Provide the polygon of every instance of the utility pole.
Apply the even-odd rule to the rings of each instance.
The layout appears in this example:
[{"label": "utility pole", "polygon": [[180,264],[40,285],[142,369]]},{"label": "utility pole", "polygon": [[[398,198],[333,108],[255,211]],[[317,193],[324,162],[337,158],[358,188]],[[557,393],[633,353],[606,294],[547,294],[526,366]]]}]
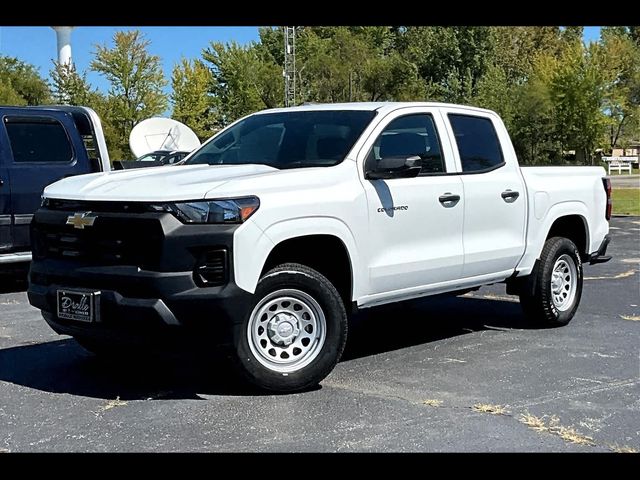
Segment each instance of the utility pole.
[{"label": "utility pole", "polygon": [[283,74],[285,82],[284,103],[286,107],[295,106],[296,80],[295,53],[295,31],[296,27],[290,27],[284,26],[284,69]]}]

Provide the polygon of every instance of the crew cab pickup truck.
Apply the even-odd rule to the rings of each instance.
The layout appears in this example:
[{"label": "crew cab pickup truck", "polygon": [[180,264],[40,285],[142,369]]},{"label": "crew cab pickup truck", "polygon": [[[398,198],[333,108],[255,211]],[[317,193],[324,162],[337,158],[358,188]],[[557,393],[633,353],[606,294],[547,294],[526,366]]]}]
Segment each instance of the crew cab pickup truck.
[{"label": "crew cab pickup truck", "polygon": [[109,170],[109,159],[99,118],[92,109],[81,107],[56,106],[38,107],[0,107],[0,267],[31,260],[29,228],[34,212],[38,209],[44,187],[49,184],[68,176]]},{"label": "crew cab pickup truck", "polygon": [[582,292],[584,263],[605,262],[611,209],[610,184],[602,167],[558,167],[520,168],[505,126],[496,112],[470,107],[432,103],[351,103],[315,105],[262,111],[243,118],[225,128],[175,166],[91,174],[67,178],[48,186],[32,223],[33,253],[28,298],[57,333],[73,335],[87,349],[103,354],[122,352],[119,346],[135,338],[150,338],[153,332],[198,332],[198,338],[229,348],[236,367],[253,385],[273,391],[297,391],[319,383],[337,364],[347,340],[348,314],[358,309],[448,292],[460,293],[487,284],[506,282],[508,292],[519,295],[526,316],[544,326],[566,325],[576,313]]}]

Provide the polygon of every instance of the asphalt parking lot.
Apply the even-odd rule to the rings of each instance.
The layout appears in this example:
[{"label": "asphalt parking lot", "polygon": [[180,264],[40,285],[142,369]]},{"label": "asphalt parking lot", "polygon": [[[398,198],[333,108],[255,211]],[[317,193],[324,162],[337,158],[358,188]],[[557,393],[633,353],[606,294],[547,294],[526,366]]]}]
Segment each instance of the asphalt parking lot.
[{"label": "asphalt parking lot", "polygon": [[569,451],[582,452],[640,450],[640,217],[613,218],[612,223],[611,263],[585,267],[585,288],[578,314],[566,328],[537,330],[524,323],[518,303],[504,293],[504,285],[496,285],[456,298],[433,298],[400,306],[376,308],[356,317],[350,331],[350,342],[342,362],[317,390],[291,395],[256,395],[237,385],[224,366],[203,365],[197,358],[175,358],[124,365],[108,364],[85,352],[73,339],[54,334],[28,302],[18,274],[0,280],[0,452],[45,451],[188,451],[198,452],[221,451],[391,451]]}]

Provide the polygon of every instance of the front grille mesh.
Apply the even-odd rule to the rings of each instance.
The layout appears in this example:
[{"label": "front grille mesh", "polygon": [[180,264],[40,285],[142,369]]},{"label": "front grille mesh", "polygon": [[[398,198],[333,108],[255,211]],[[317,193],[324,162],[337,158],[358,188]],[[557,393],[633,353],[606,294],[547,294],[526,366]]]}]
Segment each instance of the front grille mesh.
[{"label": "front grille mesh", "polygon": [[87,265],[130,265],[149,268],[158,262],[161,251],[162,239],[162,232],[158,221],[146,219],[135,219],[98,216],[93,227],[77,229],[70,225],[58,225],[38,223],[33,226],[32,239],[34,257],[39,259],[48,258],[77,261]]}]

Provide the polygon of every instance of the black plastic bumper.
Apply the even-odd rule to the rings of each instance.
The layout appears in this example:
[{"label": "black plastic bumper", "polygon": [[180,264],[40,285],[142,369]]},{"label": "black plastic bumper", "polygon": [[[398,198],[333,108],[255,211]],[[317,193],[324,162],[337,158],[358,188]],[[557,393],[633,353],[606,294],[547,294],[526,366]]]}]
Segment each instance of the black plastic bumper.
[{"label": "black plastic bumper", "polygon": [[[169,214],[99,213],[92,231],[77,231],[65,224],[70,211],[37,211],[32,228],[37,243],[30,269],[28,297],[31,304],[41,310],[47,322],[57,333],[98,338],[119,338],[124,340],[151,337],[156,335],[206,331],[212,341],[227,342],[234,324],[243,320],[252,303],[253,295],[241,289],[235,284],[232,258],[233,234],[237,225],[184,225]],[[100,292],[100,315],[91,323],[60,319],[57,315],[57,293],[59,289]],[[226,251],[224,273],[216,286],[206,286],[196,274],[208,251]],[[101,253],[106,247],[114,248],[128,264],[104,263],[110,259]],[[148,231],[131,233],[143,220]],[[51,245],[60,245],[60,239],[65,240],[63,252],[60,247],[51,254]],[[151,255],[139,255],[146,245]],[[69,253],[77,255],[67,259]]]},{"label": "black plastic bumper", "polygon": [[[57,333],[95,337],[143,337],[175,331],[175,327],[185,327],[194,331],[214,331],[217,341],[224,342],[228,341],[233,324],[243,319],[251,302],[252,295],[230,282],[224,286],[207,288],[198,287],[194,282],[192,272],[156,272],[140,271],[135,267],[88,267],[66,270],[62,276],[62,262],[38,261],[32,264],[30,278],[40,278],[44,275],[55,276],[60,282],[44,285],[30,282],[28,296],[30,303],[41,310],[46,321]],[[98,321],[88,323],[58,319],[56,312],[56,299],[57,289],[75,289],[100,292],[100,315]],[[131,296],[121,293],[137,283],[140,290],[150,294],[141,297]]]},{"label": "black plastic bumper", "polygon": [[604,238],[598,250],[589,256],[589,262],[591,265],[595,264],[608,262],[612,257],[606,255],[606,251],[609,244],[611,240],[611,237],[608,233]]}]

